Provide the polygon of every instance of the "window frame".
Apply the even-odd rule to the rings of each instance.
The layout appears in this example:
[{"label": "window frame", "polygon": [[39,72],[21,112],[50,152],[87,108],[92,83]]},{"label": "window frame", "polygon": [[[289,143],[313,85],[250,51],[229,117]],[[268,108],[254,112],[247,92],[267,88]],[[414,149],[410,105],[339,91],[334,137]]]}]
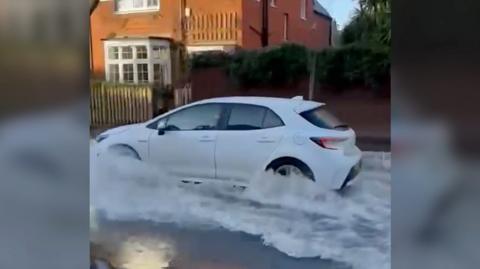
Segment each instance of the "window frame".
[{"label": "window frame", "polygon": [[134,7],[134,1],[137,1],[135,0],[124,0],[126,1],[130,1],[131,3],[130,7],[122,9],[119,8],[118,1],[122,1],[120,0],[113,0],[114,2],[114,10],[115,14],[125,14],[134,13],[151,12],[155,12],[160,11],[161,5],[161,0],[157,0],[157,5],[155,6],[149,6],[149,0],[141,0],[142,2],[142,7]]},{"label": "window frame", "polygon": [[307,20],[308,1],[306,0],[300,0],[300,18],[304,20]]},{"label": "window frame", "polygon": [[283,16],[284,21],[283,26],[283,40],[284,42],[288,42],[289,41],[289,37],[290,33],[289,34],[290,22],[289,14],[288,13],[284,13]]},{"label": "window frame", "polygon": [[[249,131],[256,131],[267,130],[277,128],[285,127],[286,125],[283,119],[274,111],[270,108],[266,106],[253,104],[243,103],[230,103],[214,102],[206,103],[193,105],[179,108],[178,110],[174,110],[158,117],[159,118],[154,119],[146,125],[146,128],[153,130],[157,130],[158,124],[161,120],[166,120],[166,125],[168,125],[168,121],[171,116],[182,111],[199,106],[210,105],[221,105],[221,114],[219,119],[217,123],[216,129],[212,130],[168,130],[168,132],[176,132],[183,131],[187,132],[194,131]],[[266,109],[266,112],[262,121],[262,129],[244,130],[231,130],[227,128],[231,113],[231,108],[236,105],[254,106]],[[264,122],[268,111],[271,111],[280,121],[282,125],[267,128],[263,127],[265,123]]]},{"label": "window frame", "polygon": [[[172,83],[171,78],[171,71],[170,42],[162,39],[152,39],[147,38],[143,39],[124,39],[126,40],[119,39],[105,40],[104,42],[105,58],[104,56],[105,64],[105,78],[108,82],[117,83],[145,84],[146,83],[139,80],[139,75],[138,64],[148,64],[148,84],[154,84],[154,65],[158,63],[161,67],[163,72],[161,76],[164,85],[168,85]],[[124,64],[134,64],[134,78],[133,82],[125,82],[123,68]],[[119,65],[119,72],[120,76],[118,81],[111,81],[111,77],[110,65]],[[165,55],[159,58],[153,58],[153,47],[161,47]],[[138,58],[138,47],[146,47],[147,58]],[[132,57],[125,59],[123,55],[124,47],[128,47],[131,49]],[[118,52],[118,59],[110,59],[110,51],[116,49]]]}]

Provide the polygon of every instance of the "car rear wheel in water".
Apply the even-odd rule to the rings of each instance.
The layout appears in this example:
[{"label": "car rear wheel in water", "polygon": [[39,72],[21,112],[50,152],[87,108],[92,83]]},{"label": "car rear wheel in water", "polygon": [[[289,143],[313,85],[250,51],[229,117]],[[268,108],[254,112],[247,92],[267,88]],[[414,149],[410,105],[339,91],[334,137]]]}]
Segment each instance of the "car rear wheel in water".
[{"label": "car rear wheel in water", "polygon": [[286,177],[294,176],[303,177],[307,178],[314,181],[314,176],[311,170],[306,164],[299,160],[292,158],[281,158],[283,159],[278,159],[270,164],[267,168],[273,170],[274,174]]},{"label": "car rear wheel in water", "polygon": [[291,176],[304,176],[301,170],[297,167],[293,165],[287,164],[283,165],[282,165],[275,170],[274,173],[279,175],[288,177]]}]

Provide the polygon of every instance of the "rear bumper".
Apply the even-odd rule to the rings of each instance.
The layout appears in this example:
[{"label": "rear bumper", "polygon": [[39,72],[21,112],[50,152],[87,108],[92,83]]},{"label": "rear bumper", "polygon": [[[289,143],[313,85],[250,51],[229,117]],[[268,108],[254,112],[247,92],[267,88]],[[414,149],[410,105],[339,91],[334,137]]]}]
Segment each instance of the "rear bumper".
[{"label": "rear bumper", "polygon": [[360,158],[360,161],[355,165],[351,168],[340,189],[343,189],[350,183],[355,179],[360,172],[362,167],[362,161]]}]

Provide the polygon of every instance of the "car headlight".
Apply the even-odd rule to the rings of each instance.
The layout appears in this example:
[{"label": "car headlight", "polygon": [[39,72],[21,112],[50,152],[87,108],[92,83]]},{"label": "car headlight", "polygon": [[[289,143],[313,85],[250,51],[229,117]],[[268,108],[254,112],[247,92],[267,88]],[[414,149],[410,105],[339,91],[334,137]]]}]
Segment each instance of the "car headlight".
[{"label": "car headlight", "polygon": [[97,143],[99,143],[109,137],[109,135],[103,134],[99,135],[98,135],[95,140],[96,140]]}]

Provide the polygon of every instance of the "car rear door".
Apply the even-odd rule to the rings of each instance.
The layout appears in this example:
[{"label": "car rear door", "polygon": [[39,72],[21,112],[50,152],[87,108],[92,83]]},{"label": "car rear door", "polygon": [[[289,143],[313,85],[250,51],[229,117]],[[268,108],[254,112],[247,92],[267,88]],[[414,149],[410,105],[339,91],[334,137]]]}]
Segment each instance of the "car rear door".
[{"label": "car rear door", "polygon": [[187,108],[174,113],[166,118],[166,130],[164,134],[160,135],[156,132],[152,133],[149,140],[149,150],[150,162],[161,167],[167,174],[184,178],[198,178],[215,179],[215,145],[217,137],[219,120],[222,114],[222,106],[219,104],[203,104]]},{"label": "car rear door", "polygon": [[227,115],[224,122],[223,130],[219,131],[217,138],[216,151],[216,175],[218,179],[232,180],[241,183],[250,181],[254,177],[257,172],[262,170],[265,163],[279,144],[282,138],[282,130],[284,126],[283,122],[274,112],[267,108],[262,106],[243,104],[230,104],[227,109]]}]

